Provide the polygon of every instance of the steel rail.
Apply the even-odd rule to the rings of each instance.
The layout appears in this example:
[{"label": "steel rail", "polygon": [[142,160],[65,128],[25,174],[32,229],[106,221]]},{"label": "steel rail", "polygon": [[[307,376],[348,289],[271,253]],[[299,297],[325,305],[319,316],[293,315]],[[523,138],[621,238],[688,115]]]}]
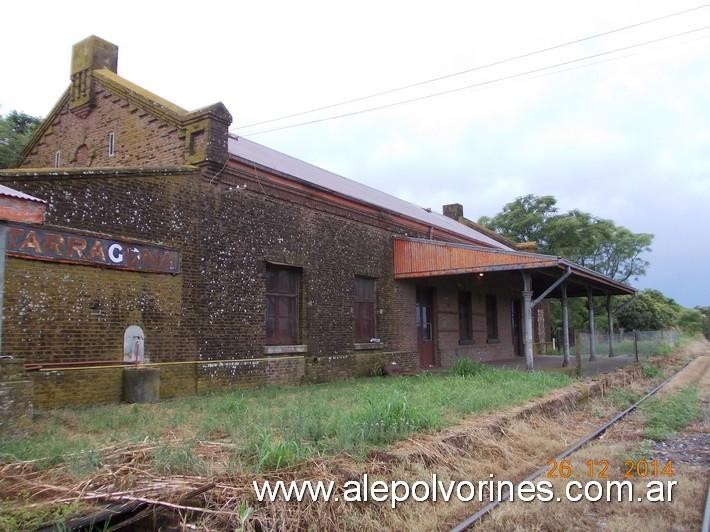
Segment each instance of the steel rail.
[{"label": "steel rail", "polygon": [[703,521],[701,527],[701,532],[710,532],[710,482],[708,488],[706,499],[706,503],[704,512]]},{"label": "steel rail", "polygon": [[[617,414],[594,431],[567,448],[552,459],[558,462],[572,454],[591,441],[599,437],[613,425],[635,410],[645,401],[654,395],[664,386],[674,378],[690,364],[692,359],[676,372],[643,396],[643,397],[623,411]],[[449,530],[452,532],[462,532],[470,528],[497,507],[511,498],[510,495],[511,489],[506,486],[506,488],[499,500],[493,501],[489,503],[478,511],[456,525]],[[532,481],[546,472],[550,467],[545,465],[523,479],[521,482]],[[706,507],[706,518],[710,520],[710,516],[707,511],[710,511],[710,492],[708,502],[709,507]]]}]

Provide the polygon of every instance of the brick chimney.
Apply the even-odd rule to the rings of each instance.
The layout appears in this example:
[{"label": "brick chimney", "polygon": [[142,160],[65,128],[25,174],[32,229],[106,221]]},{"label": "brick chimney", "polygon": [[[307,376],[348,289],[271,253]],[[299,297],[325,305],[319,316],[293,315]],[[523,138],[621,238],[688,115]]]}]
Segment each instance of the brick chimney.
[{"label": "brick chimney", "polygon": [[457,221],[463,217],[463,206],[457,202],[453,204],[443,205],[443,213],[444,215]]},{"label": "brick chimney", "polygon": [[117,46],[96,36],[91,36],[73,45],[72,51],[71,76],[70,110],[76,114],[87,114],[89,110],[94,104],[94,89],[91,71],[101,69],[107,69],[115,73],[117,72],[118,50]]}]

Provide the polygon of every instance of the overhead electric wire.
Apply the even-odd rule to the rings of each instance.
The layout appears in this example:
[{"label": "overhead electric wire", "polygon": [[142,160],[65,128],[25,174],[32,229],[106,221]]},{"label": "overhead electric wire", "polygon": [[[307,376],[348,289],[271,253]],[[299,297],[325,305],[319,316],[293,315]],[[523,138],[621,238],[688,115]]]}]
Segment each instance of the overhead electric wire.
[{"label": "overhead electric wire", "polygon": [[319,123],[332,120],[385,109],[416,102],[462,91],[494,84],[569,65],[656,43],[710,29],[710,24],[701,27],[617,48],[562,62],[479,82],[407,99],[345,113],[283,126],[237,135],[243,137],[251,137],[256,135]]},{"label": "overhead electric wire", "polygon": [[452,73],[366,95],[318,107],[303,111],[239,126],[238,130],[297,117],[304,115],[382,96],[455,77],[515,61],[584,42],[653,23],[663,20],[679,16],[710,7],[710,4],[703,4],[694,7],[638,22],[576,39],[555,45],[539,49]]}]

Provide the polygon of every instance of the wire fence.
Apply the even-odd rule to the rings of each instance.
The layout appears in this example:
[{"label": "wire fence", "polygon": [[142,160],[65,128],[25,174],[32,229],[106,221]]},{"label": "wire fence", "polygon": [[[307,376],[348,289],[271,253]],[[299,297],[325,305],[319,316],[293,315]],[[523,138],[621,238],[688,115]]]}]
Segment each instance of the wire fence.
[{"label": "wire fence", "polygon": [[[679,332],[673,329],[654,331],[630,331],[616,332],[611,335],[612,345],[612,351],[614,355],[632,355],[641,357],[659,355],[669,355],[678,343],[679,339]],[[590,355],[590,341],[591,335],[588,333],[578,332],[576,336],[576,344],[575,348],[582,355]],[[608,355],[610,337],[609,333],[597,332],[595,336],[596,340],[596,355]]]}]

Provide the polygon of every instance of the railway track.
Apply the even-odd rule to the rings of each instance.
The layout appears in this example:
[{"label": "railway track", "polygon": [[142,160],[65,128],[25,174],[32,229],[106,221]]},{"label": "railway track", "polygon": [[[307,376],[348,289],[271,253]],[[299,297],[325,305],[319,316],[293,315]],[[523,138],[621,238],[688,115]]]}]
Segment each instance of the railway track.
[{"label": "railway track", "polygon": [[[611,427],[637,409],[640,405],[653,396],[673,380],[694,361],[691,359],[676,372],[648,392],[636,402],[604,423],[591,433],[579,440],[551,459],[558,462],[568,457],[590,442],[600,437]],[[482,520],[496,508],[510,499],[510,489],[505,489],[499,500],[491,502],[451,528],[449,532],[461,532],[469,529]],[[709,532],[710,522],[710,487],[709,489],[702,532]],[[546,473],[549,469],[549,464],[541,467],[520,481],[533,481]]]}]

